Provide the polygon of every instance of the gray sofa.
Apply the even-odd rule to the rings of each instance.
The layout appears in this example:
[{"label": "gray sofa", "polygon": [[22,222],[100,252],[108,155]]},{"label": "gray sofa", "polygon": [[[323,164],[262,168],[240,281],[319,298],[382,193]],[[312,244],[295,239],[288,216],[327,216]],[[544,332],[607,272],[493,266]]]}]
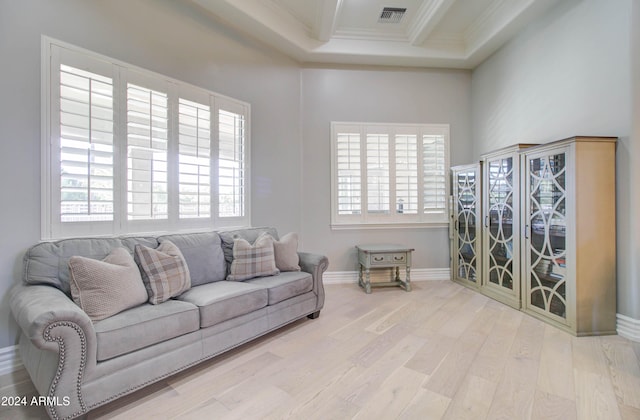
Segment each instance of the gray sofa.
[{"label": "gray sofa", "polygon": [[[90,410],[226,351],[301,318],[316,318],[324,303],[322,276],[329,263],[325,256],[299,252],[301,271],[283,272],[277,275],[242,281],[225,281],[231,261],[234,238],[241,237],[252,243],[265,230],[278,240],[277,232],[271,228],[250,228],[238,230],[151,237],[82,238],[37,244],[28,250],[24,259],[23,281],[12,289],[10,297],[12,312],[21,329],[19,349],[23,363],[39,393],[49,398],[48,413],[53,419],[74,418]],[[98,259],[105,258],[114,248],[123,247],[132,253],[137,243],[154,248],[164,240],[169,240],[180,248],[191,274],[191,288],[179,296],[156,305],[145,303],[96,322],[92,320],[70,297],[68,259],[77,255]]]}]

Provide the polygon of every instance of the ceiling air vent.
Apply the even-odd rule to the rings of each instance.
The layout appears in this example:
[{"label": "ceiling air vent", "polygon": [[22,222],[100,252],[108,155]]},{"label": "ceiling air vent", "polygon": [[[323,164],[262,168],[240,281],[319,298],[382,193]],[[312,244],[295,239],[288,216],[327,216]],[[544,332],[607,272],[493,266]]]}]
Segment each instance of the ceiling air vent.
[{"label": "ceiling air vent", "polygon": [[402,19],[407,10],[406,8],[388,7],[384,7],[378,19],[378,23],[399,23]]}]

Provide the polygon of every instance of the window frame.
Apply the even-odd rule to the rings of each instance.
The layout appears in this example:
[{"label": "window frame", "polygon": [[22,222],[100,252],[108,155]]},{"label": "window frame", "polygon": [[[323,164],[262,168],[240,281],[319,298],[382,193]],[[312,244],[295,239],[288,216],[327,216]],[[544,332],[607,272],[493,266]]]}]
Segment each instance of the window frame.
[{"label": "window frame", "polygon": [[[114,236],[130,234],[200,231],[226,227],[251,226],[251,165],[250,158],[251,136],[250,104],[178,80],[47,37],[42,35],[41,46],[41,196],[42,200],[41,221],[41,239],[48,240],[82,236]],[[60,100],[55,91],[60,85],[60,63],[111,78],[113,93],[113,221],[61,222]],[[127,115],[127,90],[128,82],[162,92],[168,95],[167,112],[167,174],[168,214],[166,219],[129,220],[128,214]],[[208,106],[210,111],[209,177],[210,214],[206,217],[179,217],[179,103],[180,99]],[[244,122],[243,139],[243,170],[241,206],[244,212],[241,216],[221,217],[218,213],[218,153],[219,149],[218,116],[221,109],[241,116]]]},{"label": "window frame", "polygon": [[[450,168],[449,152],[450,148],[450,124],[421,124],[341,122],[332,121],[331,129],[331,230],[350,229],[425,228],[448,226],[448,199],[450,184],[448,175]],[[358,134],[360,142],[359,152],[360,174],[360,214],[339,214],[338,145],[339,134]],[[389,213],[372,213],[368,211],[367,166],[367,138],[368,134],[388,135]],[[416,135],[418,212],[414,214],[397,212],[396,203],[396,173],[396,136],[412,136]],[[440,211],[428,212],[424,210],[424,180],[425,174],[423,150],[424,135],[441,135],[444,140],[444,164],[443,173],[444,179],[443,206]]]}]

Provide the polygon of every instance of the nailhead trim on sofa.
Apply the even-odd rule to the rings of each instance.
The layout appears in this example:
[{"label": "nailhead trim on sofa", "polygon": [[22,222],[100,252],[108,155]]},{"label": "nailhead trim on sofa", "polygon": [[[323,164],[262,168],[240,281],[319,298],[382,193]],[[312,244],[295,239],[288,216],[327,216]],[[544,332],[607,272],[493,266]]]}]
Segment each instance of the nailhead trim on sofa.
[{"label": "nailhead trim on sofa", "polygon": [[[70,327],[75,330],[80,338],[81,344],[81,357],[76,386],[78,400],[81,407],[81,411],[76,412],[64,418],[63,420],[71,419],[87,412],[87,409],[82,398],[81,385],[86,359],[86,339],[83,330],[76,324],[72,322],[61,321],[50,324],[44,331],[44,340],[57,342],[59,346],[59,360],[58,367],[49,392],[49,397],[54,397],[56,387],[59,381],[65,366],[65,344],[62,337],[52,337],[51,332],[53,328],[60,327]],[[53,419],[59,420],[60,418],[54,406],[47,406],[47,409]]]}]

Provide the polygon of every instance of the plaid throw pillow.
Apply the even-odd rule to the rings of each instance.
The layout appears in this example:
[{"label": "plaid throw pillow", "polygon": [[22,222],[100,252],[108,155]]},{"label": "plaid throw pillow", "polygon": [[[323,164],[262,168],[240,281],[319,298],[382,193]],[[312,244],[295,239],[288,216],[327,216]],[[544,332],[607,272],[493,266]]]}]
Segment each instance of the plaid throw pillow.
[{"label": "plaid throw pillow", "polygon": [[274,253],[273,238],[267,234],[261,234],[252,245],[244,239],[240,238],[235,238],[233,248],[233,258],[230,269],[230,274],[227,276],[227,280],[234,281],[242,281],[256,277],[276,275],[280,272],[276,266]]},{"label": "plaid throw pillow", "polygon": [[180,295],[191,287],[190,277],[188,268],[183,256],[178,247],[170,241],[164,241],[155,249],[144,246],[139,244],[135,246],[135,251],[136,259],[141,271],[143,281],[147,290],[149,298],[149,303],[154,304],[162,303],[172,297]]}]

